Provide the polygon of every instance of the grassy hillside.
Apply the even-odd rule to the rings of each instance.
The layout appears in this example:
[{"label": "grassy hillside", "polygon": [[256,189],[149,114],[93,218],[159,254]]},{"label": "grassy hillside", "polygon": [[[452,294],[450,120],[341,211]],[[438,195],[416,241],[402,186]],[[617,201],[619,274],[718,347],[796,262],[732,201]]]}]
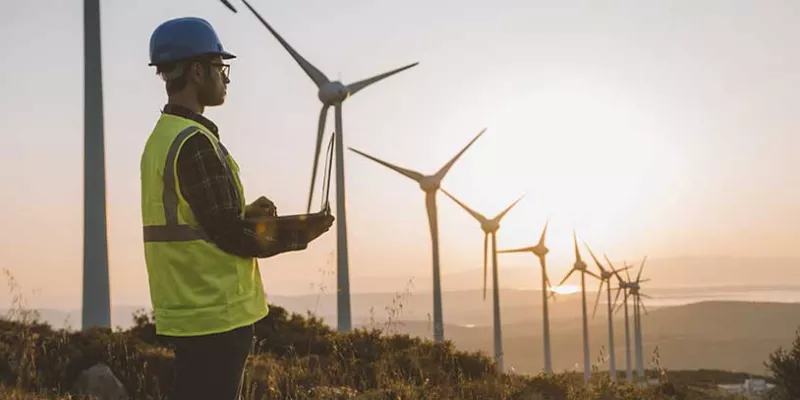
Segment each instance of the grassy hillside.
[{"label": "grassy hillside", "polygon": [[[645,366],[649,368],[651,355],[657,347],[660,351],[661,365],[670,370],[718,369],[745,372],[758,375],[767,373],[763,363],[776,348],[790,346],[795,337],[795,331],[800,323],[800,304],[733,302],[705,302],[650,310],[649,314],[642,319]],[[537,373],[543,368],[541,317],[537,315],[524,322],[503,324],[503,340],[507,366],[513,366],[518,372]],[[580,318],[551,320],[551,328],[554,369],[570,369],[582,362],[582,334]],[[458,348],[471,351],[482,350],[488,352],[492,349],[492,325],[475,326],[470,328],[447,325],[444,333]],[[608,355],[608,330],[605,309],[601,304],[595,318],[589,321],[590,348],[593,362],[601,355],[601,351]],[[615,316],[615,350],[618,368],[624,368],[625,346],[622,312]],[[430,325],[424,322],[405,321],[399,326],[400,332],[431,338]],[[569,304],[580,310],[580,303]],[[599,367],[607,370],[607,362]]]},{"label": "grassy hillside", "polygon": [[[247,399],[668,399],[724,399],[707,383],[729,380],[741,383],[742,377],[719,372],[675,373],[675,382],[669,382],[670,375],[662,376],[662,385],[645,389],[622,384],[612,384],[603,373],[597,373],[591,386],[584,387],[580,374],[562,373],[550,378],[539,376],[498,375],[491,360],[483,354],[459,351],[450,343],[440,345],[405,335],[386,335],[377,330],[360,330],[346,334],[337,333],[313,317],[291,314],[274,305],[269,316],[257,324],[258,346],[248,363],[246,379]],[[0,398],[66,398],[81,371],[99,362],[107,363],[135,399],[166,399],[170,396],[172,352],[156,338],[150,315],[137,314],[134,328],[126,330],[96,330],[85,332],[54,330],[47,325],[12,317],[0,321]],[[693,374],[706,377],[693,382]]]}]

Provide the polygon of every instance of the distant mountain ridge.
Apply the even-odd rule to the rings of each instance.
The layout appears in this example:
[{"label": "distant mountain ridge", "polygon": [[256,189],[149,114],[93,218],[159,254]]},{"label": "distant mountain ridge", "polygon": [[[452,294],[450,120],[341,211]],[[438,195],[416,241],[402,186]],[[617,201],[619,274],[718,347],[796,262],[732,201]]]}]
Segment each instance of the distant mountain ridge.
[{"label": "distant mountain ridge", "polygon": [[[800,258],[769,257],[701,256],[683,256],[666,258],[648,258],[642,277],[651,278],[648,287],[668,288],[722,286],[761,286],[784,285],[788,282],[800,282]],[[427,269],[415,274],[365,277],[353,277],[351,292],[361,294],[402,292],[410,282],[415,293],[432,292],[432,279]],[[541,284],[539,264],[534,256],[526,257],[501,258],[500,263],[499,279],[501,288],[524,290],[538,290]],[[476,260],[476,267],[456,272],[448,272],[452,268],[443,262],[442,291],[459,291],[481,289],[483,276],[480,260]],[[282,280],[274,284],[267,280],[266,285],[272,295],[289,296],[315,294],[319,277],[314,277],[308,280]],[[553,283],[558,283],[570,266],[549,262],[548,267]],[[643,256],[635,259],[619,260],[611,258],[615,268],[621,268],[625,261],[634,267],[630,271],[638,271]],[[329,291],[335,290],[335,274],[327,278],[326,284]],[[575,284],[580,280],[572,276],[568,282]],[[589,268],[596,271],[596,266],[590,261]],[[360,288],[369,288],[368,292]]]}]

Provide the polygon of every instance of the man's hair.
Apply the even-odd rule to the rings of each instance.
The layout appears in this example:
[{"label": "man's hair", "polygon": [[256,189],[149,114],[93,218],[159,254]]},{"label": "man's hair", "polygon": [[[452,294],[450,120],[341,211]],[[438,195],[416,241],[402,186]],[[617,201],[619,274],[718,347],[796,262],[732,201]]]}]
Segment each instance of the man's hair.
[{"label": "man's hair", "polygon": [[185,88],[188,82],[186,72],[193,63],[199,63],[204,67],[205,71],[206,77],[210,77],[210,57],[201,56],[193,58],[170,63],[160,64],[156,66],[156,74],[162,77],[165,82],[166,90],[167,94],[170,95],[179,92]]}]

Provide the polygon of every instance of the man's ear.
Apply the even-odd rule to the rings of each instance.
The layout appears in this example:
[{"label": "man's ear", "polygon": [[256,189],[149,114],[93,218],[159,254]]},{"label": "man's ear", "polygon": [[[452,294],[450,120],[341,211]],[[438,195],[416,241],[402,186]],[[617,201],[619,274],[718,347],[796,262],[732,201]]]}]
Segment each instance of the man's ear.
[{"label": "man's ear", "polygon": [[192,82],[197,85],[203,84],[205,77],[205,72],[202,63],[198,62],[192,62],[187,72],[187,78]]}]

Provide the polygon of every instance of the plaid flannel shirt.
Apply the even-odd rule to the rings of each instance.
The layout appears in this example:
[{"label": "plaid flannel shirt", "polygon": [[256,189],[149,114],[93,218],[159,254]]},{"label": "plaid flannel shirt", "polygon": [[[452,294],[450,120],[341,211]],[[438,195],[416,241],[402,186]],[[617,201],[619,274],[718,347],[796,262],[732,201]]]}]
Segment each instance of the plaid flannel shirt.
[{"label": "plaid flannel shirt", "polygon": [[[213,243],[226,252],[243,257],[252,257],[265,258],[285,252],[305,249],[307,244],[298,232],[282,230],[278,227],[267,233],[257,227],[254,223],[241,218],[242,209],[238,192],[233,178],[228,169],[222,162],[210,142],[205,136],[198,134],[189,138],[182,147],[177,158],[177,171],[179,184],[182,195],[188,202],[200,225]],[[184,107],[169,104],[164,107],[163,112],[196,121],[206,127],[219,139],[218,128],[212,121]]]}]

